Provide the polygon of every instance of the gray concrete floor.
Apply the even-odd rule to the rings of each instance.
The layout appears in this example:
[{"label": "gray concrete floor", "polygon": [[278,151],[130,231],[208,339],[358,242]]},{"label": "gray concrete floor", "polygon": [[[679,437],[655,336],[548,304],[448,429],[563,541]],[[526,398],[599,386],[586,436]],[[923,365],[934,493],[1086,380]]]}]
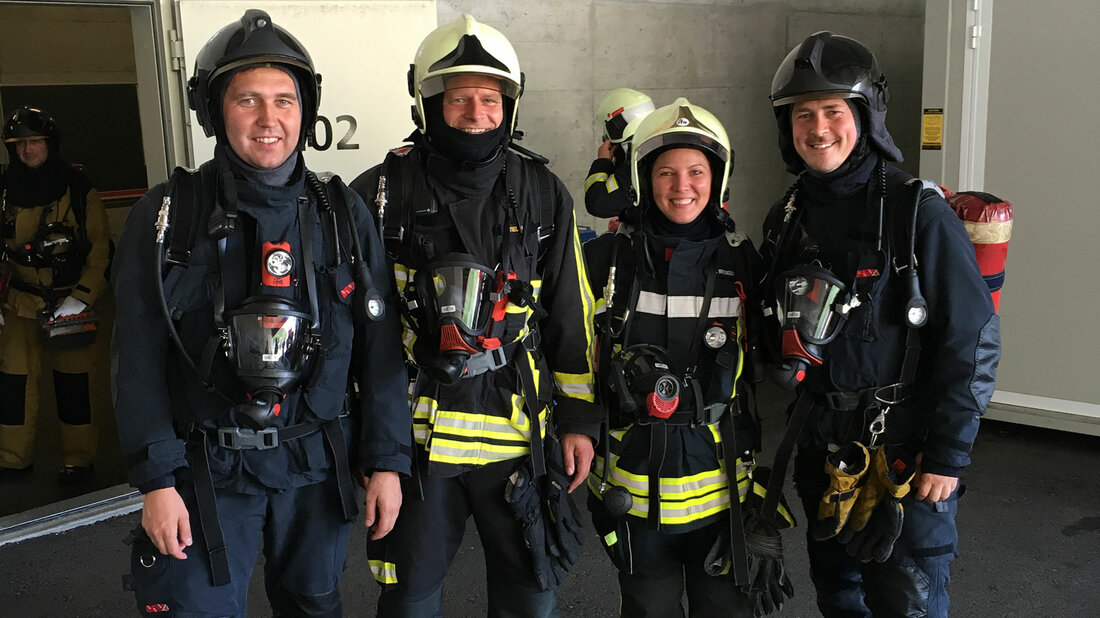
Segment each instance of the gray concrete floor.
[{"label": "gray concrete floor", "polygon": [[[952,615],[968,617],[1100,617],[1100,487],[1095,478],[1100,466],[1100,438],[991,421],[983,424],[970,467],[963,476],[968,489],[960,505],[959,524],[962,556],[953,565]],[[133,598],[121,589],[121,577],[128,565],[128,552],[121,539],[140,521],[137,512],[62,533],[0,547],[0,617],[68,616],[99,617],[134,615]],[[558,593],[563,617],[617,616],[618,598],[614,572],[591,528],[582,559]],[[452,568],[445,592],[445,615],[455,617],[485,616],[484,560],[473,526],[469,526],[462,551]],[[366,567],[364,532],[358,526],[352,538],[348,567],[341,585],[347,617],[373,617],[377,589]],[[778,616],[797,617],[817,615],[805,554],[804,527],[786,533],[787,560],[797,592]],[[772,451],[782,431],[781,405],[765,411],[767,451]],[[250,616],[269,616],[259,575],[261,558],[250,590]],[[783,395],[765,390],[762,400],[778,401]]]}]

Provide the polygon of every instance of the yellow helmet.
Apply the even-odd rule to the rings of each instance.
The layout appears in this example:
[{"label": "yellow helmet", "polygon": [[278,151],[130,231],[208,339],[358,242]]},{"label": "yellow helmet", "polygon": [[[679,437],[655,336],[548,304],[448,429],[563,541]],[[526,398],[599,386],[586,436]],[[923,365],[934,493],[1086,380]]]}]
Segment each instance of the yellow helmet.
[{"label": "yellow helmet", "polygon": [[597,108],[596,119],[598,123],[603,123],[605,138],[616,144],[629,140],[633,133],[628,133],[628,126],[634,121],[644,117],[656,108],[648,95],[629,88],[616,88],[607,94],[602,100]]},{"label": "yellow helmet", "polygon": [[458,20],[440,27],[429,34],[419,46],[409,72],[409,92],[415,99],[414,119],[423,134],[427,129],[427,119],[423,99],[445,92],[447,78],[460,74],[483,74],[500,80],[502,94],[515,100],[508,126],[509,134],[515,127],[519,99],[523,91],[524,79],[515,51],[504,35],[494,28],[478,22],[470,15],[464,14]]},{"label": "yellow helmet", "polygon": [[729,178],[733,165],[733,152],[724,126],[714,115],[702,107],[691,104],[686,98],[680,97],[670,105],[659,108],[649,114],[640,122],[633,137],[631,153],[631,176],[635,206],[641,203],[641,162],[649,156],[653,156],[666,149],[676,146],[698,148],[711,155],[723,164],[723,170],[712,170],[712,176],[720,176],[721,182],[717,192],[712,185],[711,198],[708,206],[721,208],[724,201]]}]

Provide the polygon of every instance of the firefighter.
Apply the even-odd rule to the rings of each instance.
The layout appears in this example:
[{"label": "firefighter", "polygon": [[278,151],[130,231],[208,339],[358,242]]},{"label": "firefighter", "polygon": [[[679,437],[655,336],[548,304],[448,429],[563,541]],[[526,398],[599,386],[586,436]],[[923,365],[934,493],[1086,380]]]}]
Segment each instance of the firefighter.
[{"label": "firefighter", "polygon": [[629,164],[635,207],[619,229],[584,244],[591,285],[597,292],[600,395],[608,413],[608,426],[589,483],[589,507],[597,532],[618,571],[622,616],[682,616],[681,599],[686,591],[689,616],[754,616],[777,610],[793,590],[783,567],[778,528],[794,525],[784,505],[764,522],[759,497],[767,483],[767,469],[755,465],[761,437],[752,399],[752,367],[748,327],[756,321],[757,283],[762,274],[759,257],[747,236],[738,231],[723,202],[734,157],[723,124],[707,110],[682,98],[649,114],[637,127]]},{"label": "firefighter", "polygon": [[404,486],[406,498],[396,528],[385,540],[367,545],[372,571],[382,587],[378,616],[437,616],[441,611],[443,582],[472,514],[485,550],[490,615],[551,616],[557,611],[554,589],[579,555],[579,532],[568,494],[587,477],[599,424],[600,411],[593,401],[591,301],[569,194],[540,157],[514,143],[517,112],[525,81],[512,46],[501,32],[466,15],[429,33],[417,50],[409,81],[418,127],[407,140],[411,143],[388,154],[382,164],[360,175],[351,186],[375,207],[403,305],[404,337],[416,377],[411,390],[418,467]]},{"label": "firefighter", "polygon": [[782,157],[798,180],[765,219],[763,248],[774,320],[774,377],[797,392],[787,435],[799,435],[794,479],[808,519],[808,549],[819,609],[827,616],[947,616],[949,565],[959,551],[955,517],[964,486],[958,481],[977,434],[979,419],[991,399],[999,353],[999,322],[965,230],[940,193],[893,167],[902,157],[886,127],[888,84],[873,53],[857,40],[819,31],[795,47],[776,70],[771,91]]},{"label": "firefighter", "polygon": [[595,217],[608,218],[616,217],[632,204],[629,188],[630,183],[629,150],[632,138],[640,120],[654,110],[654,104],[648,95],[629,88],[615,88],[601,100],[596,113],[596,120],[603,130],[602,141],[595,160],[591,164],[585,183],[585,204],[587,212]]},{"label": "firefighter", "polygon": [[0,329],[0,471],[30,471],[39,403],[39,376],[45,364],[52,369],[57,412],[60,423],[63,466],[57,475],[59,484],[75,484],[90,480],[98,445],[90,373],[97,361],[97,348],[92,346],[99,326],[93,308],[107,288],[106,271],[109,257],[110,233],[103,202],[86,177],[60,156],[61,133],[51,114],[35,108],[22,107],[9,118],[2,131],[10,162],[2,180],[3,269],[9,270],[11,285],[3,302],[3,325]]},{"label": "firefighter", "polygon": [[[119,244],[114,278],[119,320],[113,349],[118,425],[131,483],[143,493],[142,525],[132,537],[132,574],[139,610],[205,616],[245,615],[250,576],[262,543],[265,587],[274,615],[342,616],[339,588],[351,526],[358,508],[356,472],[365,486],[365,523],[376,538],[391,530],[401,501],[399,475],[410,473],[411,427],[406,408],[398,319],[376,230],[360,199],[338,180],[323,181],[307,168],[301,152],[318,115],[320,78],[306,49],[263,11],[252,9],[214,34],[197,54],[187,98],[205,132],[216,139],[214,157],[195,172],[178,169],[134,206]],[[350,377],[354,355],[371,357],[371,366]]]}]

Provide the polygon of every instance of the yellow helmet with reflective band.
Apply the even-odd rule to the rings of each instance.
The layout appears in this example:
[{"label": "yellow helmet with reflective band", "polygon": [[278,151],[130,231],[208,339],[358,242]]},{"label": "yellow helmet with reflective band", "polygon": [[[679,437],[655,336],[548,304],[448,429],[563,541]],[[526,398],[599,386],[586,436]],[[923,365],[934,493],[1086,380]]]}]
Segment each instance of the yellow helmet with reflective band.
[{"label": "yellow helmet with reflective band", "polygon": [[648,95],[629,88],[616,88],[607,94],[602,100],[597,108],[596,119],[598,123],[602,123],[604,128],[604,137],[613,143],[618,144],[630,139],[634,132],[627,130],[631,123],[644,117],[656,108]]},{"label": "yellow helmet with reflective band", "polygon": [[423,100],[444,92],[447,78],[461,74],[483,74],[499,80],[502,94],[515,101],[508,127],[509,132],[514,131],[519,99],[523,91],[524,78],[515,51],[504,35],[494,28],[478,22],[471,15],[465,14],[457,20],[440,27],[429,34],[419,46],[409,73],[409,94],[415,98],[415,119],[422,134],[427,131],[427,119]]},{"label": "yellow helmet with reflective band", "polygon": [[720,177],[720,186],[712,186],[710,207],[722,205],[733,164],[733,154],[725,128],[715,116],[704,108],[691,104],[686,98],[680,97],[672,104],[657,109],[645,117],[638,126],[632,140],[631,161],[631,175],[635,205],[640,204],[642,183],[640,175],[644,170],[640,164],[648,156],[673,147],[686,147],[699,149],[711,155],[723,164],[723,170],[712,170],[713,177]]}]

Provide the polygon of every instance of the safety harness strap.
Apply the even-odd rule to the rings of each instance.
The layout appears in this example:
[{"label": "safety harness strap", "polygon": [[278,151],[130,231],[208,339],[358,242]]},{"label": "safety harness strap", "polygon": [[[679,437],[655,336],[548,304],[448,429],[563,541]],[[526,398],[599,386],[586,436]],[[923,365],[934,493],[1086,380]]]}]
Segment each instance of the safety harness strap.
[{"label": "safety harness strap", "polygon": [[774,457],[772,471],[767,485],[765,499],[759,515],[764,520],[772,523],[776,522],[776,512],[779,504],[786,475],[786,470],[797,438],[805,422],[814,406],[814,397],[802,388],[795,402],[787,423],[787,428]]},{"label": "safety harness strap", "polygon": [[537,359],[533,352],[530,359],[523,358],[517,365],[517,369],[520,379],[522,392],[530,424],[530,447],[533,472],[535,478],[539,478],[546,474],[545,454],[543,445],[542,428],[540,413],[544,406],[544,402],[539,399],[539,392],[546,392],[537,388],[535,382],[534,371],[529,365]]},{"label": "safety harness strap", "polygon": [[749,583],[748,568],[748,552],[744,532],[744,523],[742,519],[740,508],[740,493],[737,480],[738,470],[738,454],[741,452],[737,445],[734,427],[733,414],[726,414],[719,423],[719,431],[722,438],[723,447],[722,451],[725,462],[730,504],[729,513],[729,526],[732,570],[734,575],[735,584],[741,586]]},{"label": "safety harness strap", "polygon": [[352,478],[350,464],[341,420],[342,416],[324,423],[323,428],[326,443],[333,458],[333,463],[335,467],[336,479],[345,520],[349,522],[353,521],[358,513],[355,484]]},{"label": "safety harness strap", "polygon": [[211,475],[206,446],[206,433],[202,431],[192,432],[191,438],[188,442],[189,460],[193,468],[193,483],[195,491],[199,523],[206,543],[211,571],[211,581],[213,586],[222,586],[231,582],[227,551],[219,520],[216,496]]},{"label": "safety harness strap", "polygon": [[649,471],[648,469],[649,501],[647,519],[648,527],[654,530],[661,530],[660,518],[661,510],[660,487],[660,476],[667,447],[667,427],[662,423],[654,423],[650,428]]}]

